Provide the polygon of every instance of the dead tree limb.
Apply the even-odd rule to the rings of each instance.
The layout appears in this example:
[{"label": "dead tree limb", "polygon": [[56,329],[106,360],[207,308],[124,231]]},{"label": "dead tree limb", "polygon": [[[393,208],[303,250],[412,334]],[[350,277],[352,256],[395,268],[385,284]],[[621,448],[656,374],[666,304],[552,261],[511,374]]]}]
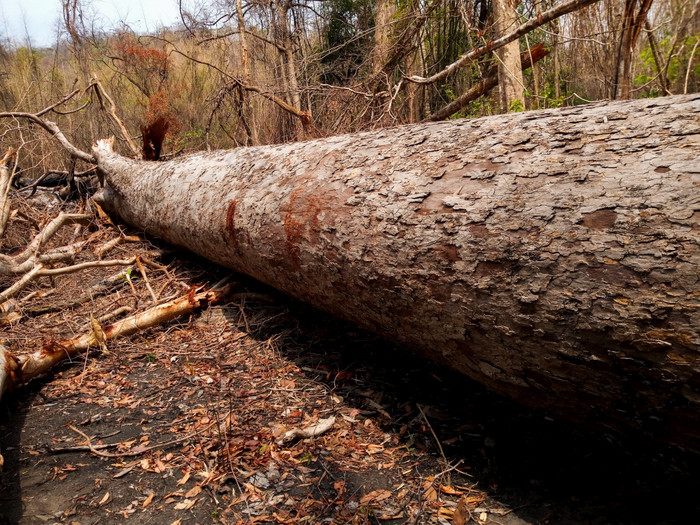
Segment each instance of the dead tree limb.
[{"label": "dead tree limb", "polygon": [[65,136],[56,123],[42,118],[36,114],[25,112],[0,112],[0,118],[11,118],[26,119],[35,123],[50,134],[56,138],[66,151],[74,157],[89,163],[96,164],[94,156],[81,150],[72,144]]},{"label": "dead tree limb", "polygon": [[406,77],[408,81],[421,84],[432,84],[443,80],[453,73],[466,66],[478,58],[498,49],[543,25],[564,15],[582,9],[600,0],[567,0],[527,21],[511,32],[481,47],[472,50],[464,54],[456,61],[452,63],[439,72],[429,77],[414,76]]},{"label": "dead tree limb", "polygon": [[[132,140],[124,124],[117,114],[116,110],[116,106],[113,100],[106,91],[97,77],[94,77],[91,82],[91,85],[94,89],[101,106],[108,114],[119,130],[134,156],[138,157],[142,154],[140,150]],[[109,107],[105,106],[103,98],[107,100]]]},{"label": "dead tree limb", "polygon": [[16,152],[13,148],[9,148],[5,155],[0,160],[0,239],[3,236],[10,216],[11,207],[8,197],[9,192],[16,169]]},{"label": "dead tree limb", "polygon": [[58,141],[69,154],[76,158],[92,164],[96,163],[94,156],[81,150],[72,144],[65,136],[56,123],[43,118],[43,115],[51,111],[56,111],[56,107],[66,102],[75,96],[80,90],[76,89],[57,102],[47,107],[36,113],[20,112],[0,112],[0,118],[7,118],[24,119],[32,121],[58,140]]},{"label": "dead tree limb", "polygon": [[223,283],[208,290],[198,292],[194,290],[181,297],[101,328],[101,335],[96,335],[98,331],[92,328],[85,334],[76,338],[60,341],[51,341],[44,344],[41,349],[31,354],[18,356],[9,352],[4,346],[0,345],[0,398],[5,391],[15,389],[29,380],[47,372],[58,363],[76,356],[88,350],[100,346],[102,333],[105,341],[134,334],[139,331],[159,325],[191,312],[198,308],[202,308],[221,300],[230,292],[232,285]]},{"label": "dead tree limb", "polygon": [[408,126],[292,144],[203,153],[157,164],[123,158],[102,142],[94,150],[106,183],[101,199],[105,208],[138,228],[256,278],[320,308],[406,344],[522,402],[560,416],[609,428],[626,427],[700,452],[700,306],[698,300],[700,252],[699,146],[700,94],[582,106]]},{"label": "dead tree limb", "polygon": [[[427,122],[444,120],[461,110],[470,102],[477,99],[485,94],[498,85],[498,66],[494,66],[487,71],[482,79],[471,88],[458,97],[456,99],[423,120]],[[540,60],[549,54],[548,50],[544,49],[543,44],[539,43],[528,52],[521,53],[521,66],[523,71],[527,70]]]}]

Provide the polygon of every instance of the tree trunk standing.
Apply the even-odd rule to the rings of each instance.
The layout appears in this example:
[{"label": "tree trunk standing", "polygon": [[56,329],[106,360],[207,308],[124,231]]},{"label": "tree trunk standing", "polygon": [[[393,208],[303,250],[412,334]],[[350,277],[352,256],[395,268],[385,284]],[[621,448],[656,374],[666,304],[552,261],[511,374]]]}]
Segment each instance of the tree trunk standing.
[{"label": "tree trunk standing", "polygon": [[559,105],[561,98],[561,87],[560,83],[561,79],[561,69],[559,51],[559,46],[560,42],[559,38],[560,34],[560,26],[559,19],[557,19],[552,21],[552,44],[554,68],[553,76],[554,94],[556,104]]},{"label": "tree trunk standing", "polygon": [[659,84],[661,95],[664,96],[672,94],[668,87],[668,81],[665,75],[665,69],[663,63],[654,34],[653,29],[647,18],[644,22],[644,27],[652,53],[652,54],[657,71],[657,81]]},{"label": "tree trunk standing", "polygon": [[[498,84],[499,77],[498,72],[498,65],[491,67],[484,75],[482,79],[465,92],[448,104],[444,106],[434,113],[426,117],[424,121],[437,121],[446,119],[464,108],[470,102],[486,94]],[[544,49],[544,45],[540,43],[528,51],[522,53],[520,62],[523,70],[527,70],[540,60],[549,54],[549,51]]]},{"label": "tree trunk standing", "polygon": [[639,11],[635,15],[635,10],[638,0],[626,0],[624,13],[618,48],[616,67],[613,82],[613,99],[629,99],[631,91],[632,75],[631,71],[633,58],[632,54],[642,27],[646,19],[648,11],[654,0],[639,0],[640,4]]},{"label": "tree trunk standing", "polygon": [[[248,58],[249,52],[242,4],[242,0],[236,0],[236,10],[239,29],[239,33],[241,52],[241,66],[243,73],[243,81],[246,86],[251,86],[250,69]],[[245,90],[241,90],[242,115],[246,122],[245,128],[248,138],[248,145],[256,145],[260,143],[257,136],[257,127],[254,112],[250,101],[250,97]]]},{"label": "tree trunk standing", "polygon": [[641,432],[700,452],[700,308],[698,304],[700,253],[698,140],[700,136],[700,94],[414,125],[300,143],[197,154],[168,162],[150,163],[120,157],[102,141],[94,151],[106,182],[102,197],[104,207],[134,226],[271,285],[309,303],[411,347],[529,405],[578,421],[588,421],[604,428],[632,427]]},{"label": "tree trunk standing", "polygon": [[[277,4],[277,21],[276,26],[278,39],[281,41],[281,57],[283,69],[283,76],[285,79],[285,97],[290,105],[298,111],[301,111],[301,100],[297,76],[297,72],[294,54],[294,44],[290,27],[289,14],[292,4],[290,0],[283,0]],[[306,130],[300,119],[292,118],[292,123],[297,141],[306,139]]]},{"label": "tree trunk standing", "polygon": [[[515,40],[495,51],[499,63],[498,68],[499,100],[501,112],[505,113],[517,109],[524,109],[524,84],[520,59],[519,41]],[[517,28],[518,24],[516,8],[519,0],[493,0],[493,7],[495,38],[498,38]]]},{"label": "tree trunk standing", "polygon": [[386,58],[389,54],[389,50],[391,45],[392,23],[393,18],[396,12],[395,0],[377,0],[374,34],[374,47],[372,59],[372,74],[380,73],[384,67]]}]

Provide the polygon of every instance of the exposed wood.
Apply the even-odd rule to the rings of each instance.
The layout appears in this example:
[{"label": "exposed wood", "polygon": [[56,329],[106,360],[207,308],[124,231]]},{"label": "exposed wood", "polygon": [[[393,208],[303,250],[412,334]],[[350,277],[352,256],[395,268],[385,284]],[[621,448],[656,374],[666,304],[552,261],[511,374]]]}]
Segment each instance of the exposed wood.
[{"label": "exposed wood", "polygon": [[[126,127],[117,114],[116,110],[116,106],[113,100],[106,91],[97,77],[94,77],[91,82],[101,106],[108,114],[119,130],[123,138],[129,147],[134,156],[138,156],[140,153],[139,149],[133,141]],[[109,103],[108,107],[104,105],[103,97]]]},{"label": "exposed wood", "polygon": [[700,94],[611,103],[410,126],[299,143],[197,154],[173,161],[152,164],[119,156],[103,141],[94,151],[106,182],[102,197],[104,207],[138,228],[256,278],[305,301],[411,347],[529,405],[560,416],[609,428],[631,427],[644,434],[700,452],[700,295],[699,183]]},{"label": "exposed wood", "polygon": [[90,348],[103,347],[106,341],[118,337],[131,335],[137,332],[166,322],[218,301],[229,293],[231,286],[220,286],[198,292],[194,290],[178,299],[156,306],[148,310],[103,327],[93,320],[88,333],[68,340],[46,342],[41,349],[31,354],[15,356],[0,344],[0,398],[5,391],[14,389],[31,379],[47,372],[58,363],[87,351]]},{"label": "exposed wood", "polygon": [[0,160],[0,237],[1,239],[4,235],[10,215],[11,208],[8,196],[16,170],[16,152],[13,148],[9,148],[5,154]]}]

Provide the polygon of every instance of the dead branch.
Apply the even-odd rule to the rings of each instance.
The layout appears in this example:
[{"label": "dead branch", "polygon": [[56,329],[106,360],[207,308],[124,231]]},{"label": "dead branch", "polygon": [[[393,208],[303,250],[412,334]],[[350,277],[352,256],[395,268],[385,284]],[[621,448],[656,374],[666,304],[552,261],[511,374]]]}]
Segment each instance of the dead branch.
[{"label": "dead branch", "polygon": [[[492,66],[486,73],[481,80],[453,101],[438,110],[424,119],[424,122],[433,121],[440,121],[448,118],[462,109],[470,102],[482,96],[498,85],[498,75],[497,66]],[[523,71],[527,70],[534,64],[549,54],[548,50],[544,49],[543,44],[540,43],[529,51],[521,53],[521,63]]]},{"label": "dead branch", "polygon": [[303,127],[307,132],[312,121],[311,114],[307,111],[299,110],[273,94],[254,85],[247,85],[243,80],[228,73],[211,63],[197,59],[181,51],[171,42],[166,39],[160,38],[156,39],[166,42],[173,47],[173,52],[182,56],[191,61],[208,67],[218,72],[232,82],[234,86],[239,86],[242,90],[253,92],[258,94],[277,105],[285,111],[300,119]]},{"label": "dead branch", "polygon": [[31,315],[39,315],[56,311],[67,309],[91,300],[108,293],[114,289],[118,284],[127,284],[127,276],[134,270],[134,266],[130,266],[100,281],[81,294],[71,300],[58,303],[53,303],[49,305],[41,307],[23,307],[23,313]]},{"label": "dead branch", "polygon": [[[39,350],[31,354],[17,356],[13,354],[4,346],[0,344],[0,398],[5,391],[15,389],[33,378],[45,373],[58,363],[76,356],[100,344],[92,326],[87,333],[75,338],[59,341],[49,341],[44,343]],[[225,298],[234,284],[219,283],[210,289],[198,292],[194,290],[179,298],[101,328],[105,341],[124,336],[128,336],[145,329],[164,323],[191,312],[198,308],[204,308]]]},{"label": "dead branch", "polygon": [[16,150],[13,148],[9,148],[4,157],[0,161],[0,237],[3,237],[10,215],[10,203],[7,198],[16,169]]},{"label": "dead branch", "polygon": [[47,107],[36,113],[22,112],[0,112],[0,118],[5,118],[26,119],[35,123],[58,140],[63,147],[72,156],[92,164],[96,163],[95,157],[89,153],[81,150],[72,144],[66,137],[60,129],[57,124],[52,121],[42,118],[42,116],[50,111],[56,111],[55,108],[73,98],[80,90],[76,89],[57,102]]},{"label": "dead branch", "polygon": [[[106,91],[97,77],[92,78],[91,85],[94,89],[101,106],[107,113],[113,121],[120,131],[132,152],[137,158],[140,158],[141,152],[131,138],[124,124],[118,116],[116,112],[116,106],[113,100]],[[109,104],[109,107],[106,107],[103,101],[103,96]]]},{"label": "dead branch", "polygon": [[453,73],[464,67],[478,58],[498,49],[543,25],[553,20],[571,12],[576,11],[595,3],[600,0],[569,0],[542,13],[526,22],[513,31],[497,39],[490,42],[484,46],[474,49],[463,55],[456,61],[452,63],[439,72],[429,77],[413,76],[405,77],[408,81],[420,84],[432,84],[443,80]]},{"label": "dead branch", "polygon": [[151,285],[146,272],[141,262],[139,257],[137,256],[135,260],[137,266],[144,280],[144,282],[152,298],[154,305],[158,305],[158,299]]},{"label": "dead branch", "polygon": [[[22,273],[32,267],[38,253],[52,237],[56,234],[59,229],[65,225],[87,223],[92,217],[88,214],[71,214],[61,212],[58,216],[51,220],[34,238],[26,247],[23,251],[12,257],[0,254],[0,275],[18,273]],[[21,266],[27,263],[27,267]]]},{"label": "dead branch", "polygon": [[325,419],[319,419],[318,423],[302,429],[296,428],[290,430],[277,439],[277,444],[283,444],[292,442],[301,439],[306,439],[318,436],[326,432],[332,428],[335,423],[336,419],[333,415]]},{"label": "dead branch", "polygon": [[97,257],[102,257],[104,254],[123,242],[139,242],[142,240],[140,237],[133,235],[123,235],[123,234],[118,237],[114,238],[93,250],[93,251]]},{"label": "dead branch", "polygon": [[[117,266],[121,265],[126,266],[134,263],[136,259],[133,257],[128,259],[101,261],[90,261],[60,268],[45,268],[43,262],[39,262],[26,273],[15,283],[0,293],[0,302],[3,302],[11,298],[28,286],[31,282],[40,277],[63,275],[70,273],[74,273],[88,268]],[[62,258],[69,258],[75,254],[66,253]]]}]

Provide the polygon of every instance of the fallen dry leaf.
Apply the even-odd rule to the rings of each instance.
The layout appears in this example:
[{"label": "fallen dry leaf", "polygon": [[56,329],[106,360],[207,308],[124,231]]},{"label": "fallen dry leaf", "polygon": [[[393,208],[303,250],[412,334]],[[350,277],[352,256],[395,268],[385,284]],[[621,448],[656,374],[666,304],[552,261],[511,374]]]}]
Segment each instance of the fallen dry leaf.
[{"label": "fallen dry leaf", "polygon": [[456,509],[454,512],[452,519],[452,525],[465,525],[469,518],[469,513],[467,507],[467,498],[463,497],[459,501]]},{"label": "fallen dry leaf", "polygon": [[189,479],[190,477],[190,472],[188,471],[176,484],[176,486],[181,486],[185,484]]},{"label": "fallen dry leaf", "polygon": [[438,494],[434,487],[433,488],[432,480],[429,480],[424,483],[423,488],[424,488],[423,499],[426,501],[434,501],[438,500]]},{"label": "fallen dry leaf", "polygon": [[199,499],[184,499],[184,500],[178,503],[174,506],[174,509],[179,510],[188,510],[194,506],[198,500]]},{"label": "fallen dry leaf", "polygon": [[460,496],[464,494],[463,492],[455,489],[455,488],[445,485],[441,485],[440,488],[440,492],[451,495],[460,495]]},{"label": "fallen dry leaf", "polygon": [[145,509],[152,501],[154,497],[155,493],[153,491],[146,499],[143,503],[142,506],[143,509]]},{"label": "fallen dry leaf", "polygon": [[363,496],[360,500],[360,505],[365,506],[375,506],[384,500],[388,499],[391,495],[391,491],[380,489],[371,492]]},{"label": "fallen dry leaf", "polygon": [[185,498],[192,498],[196,496],[202,492],[202,488],[200,486],[196,485],[185,494]]},{"label": "fallen dry leaf", "polygon": [[104,504],[108,501],[110,496],[109,492],[106,492],[102,499],[100,500],[99,505],[103,505]]}]

